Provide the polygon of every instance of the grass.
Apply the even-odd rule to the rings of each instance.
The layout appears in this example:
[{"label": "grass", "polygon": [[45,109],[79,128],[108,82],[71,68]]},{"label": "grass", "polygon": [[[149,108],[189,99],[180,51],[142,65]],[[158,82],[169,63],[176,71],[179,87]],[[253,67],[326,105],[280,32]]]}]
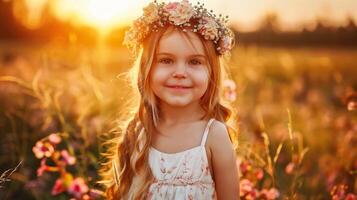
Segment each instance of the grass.
[{"label": "grass", "polygon": [[[234,50],[230,64],[231,70],[231,78],[237,83],[237,99],[233,103],[240,117],[239,154],[242,179],[247,180],[243,184],[252,186],[250,191],[243,191],[246,199],[254,193],[262,199],[263,190],[277,189],[280,199],[327,199],[338,193],[340,199],[346,198],[348,193],[357,193],[356,176],[357,150],[355,145],[357,128],[354,122],[356,118],[356,110],[348,111],[346,99],[357,92],[357,68],[354,59],[357,55],[357,49],[299,48],[275,48],[252,46],[243,46]],[[68,170],[77,176],[86,177],[87,184],[92,188],[100,188],[94,183],[98,178],[97,173],[100,148],[99,141],[111,127],[111,122],[118,117],[119,113],[125,111],[126,102],[131,96],[127,82],[117,76],[129,68],[133,61],[127,51],[121,48],[108,48],[101,44],[94,48],[76,45],[62,46],[58,44],[36,45],[24,45],[17,43],[4,42],[0,48],[0,132],[2,138],[0,145],[0,170],[3,171],[23,159],[22,166],[10,173],[6,172],[1,181],[13,180],[5,187],[8,199],[67,199],[69,194],[51,196],[51,190],[57,175],[46,174],[38,178],[35,173],[40,164],[31,150],[38,140],[56,132],[61,132],[69,152],[77,157],[78,163]]]}]

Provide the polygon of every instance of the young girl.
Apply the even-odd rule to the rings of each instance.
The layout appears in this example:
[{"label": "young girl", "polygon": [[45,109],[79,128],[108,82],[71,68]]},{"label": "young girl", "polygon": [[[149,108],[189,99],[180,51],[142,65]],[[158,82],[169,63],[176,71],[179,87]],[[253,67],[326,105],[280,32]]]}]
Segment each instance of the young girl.
[{"label": "young girl", "polygon": [[220,62],[222,58],[233,46],[234,38],[232,32],[225,26],[226,18],[218,17],[205,9],[201,3],[193,7],[187,0],[182,2],[162,3],[153,2],[144,8],[144,15],[135,21],[133,26],[126,34],[124,43],[139,51],[137,62],[133,69],[137,74],[135,82],[140,95],[136,111],[121,132],[120,139],[116,142],[109,161],[103,168],[104,180],[108,182],[106,193],[108,199],[195,199],[199,200],[214,199],[239,199],[239,179],[234,148],[232,144],[234,137],[230,137],[234,131],[225,124],[232,121],[232,111],[222,104],[222,97],[221,85],[224,69]]}]

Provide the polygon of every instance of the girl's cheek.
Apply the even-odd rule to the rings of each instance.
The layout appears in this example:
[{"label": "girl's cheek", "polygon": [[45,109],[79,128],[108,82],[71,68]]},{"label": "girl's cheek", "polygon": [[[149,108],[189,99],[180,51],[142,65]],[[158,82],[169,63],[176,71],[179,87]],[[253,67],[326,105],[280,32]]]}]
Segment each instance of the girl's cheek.
[{"label": "girl's cheek", "polygon": [[209,77],[208,69],[206,68],[202,68],[201,70],[197,72],[197,75],[199,78],[200,79],[203,81],[208,81]]},{"label": "girl's cheek", "polygon": [[157,72],[159,75],[163,76],[167,76],[170,72],[170,70],[164,67],[158,67]]},{"label": "girl's cheek", "polygon": [[158,66],[153,70],[153,71],[151,75],[152,78],[158,80],[156,81],[161,80],[167,78],[167,77],[170,73],[170,71],[162,67]]},{"label": "girl's cheek", "polygon": [[205,72],[201,72],[203,73],[199,73],[195,74],[195,75],[193,79],[196,83],[198,85],[203,85],[208,84],[209,80],[208,74]]}]

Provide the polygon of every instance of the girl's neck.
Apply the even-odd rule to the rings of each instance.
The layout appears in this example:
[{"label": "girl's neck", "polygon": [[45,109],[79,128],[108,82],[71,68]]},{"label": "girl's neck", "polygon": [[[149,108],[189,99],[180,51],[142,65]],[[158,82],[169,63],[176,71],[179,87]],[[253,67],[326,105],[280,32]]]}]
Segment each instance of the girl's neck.
[{"label": "girl's neck", "polygon": [[175,124],[185,123],[199,120],[204,116],[205,112],[198,102],[197,103],[193,103],[188,105],[184,107],[174,107],[169,105],[165,103],[161,103],[160,106],[160,113],[161,113],[159,121],[162,124],[170,125]]}]

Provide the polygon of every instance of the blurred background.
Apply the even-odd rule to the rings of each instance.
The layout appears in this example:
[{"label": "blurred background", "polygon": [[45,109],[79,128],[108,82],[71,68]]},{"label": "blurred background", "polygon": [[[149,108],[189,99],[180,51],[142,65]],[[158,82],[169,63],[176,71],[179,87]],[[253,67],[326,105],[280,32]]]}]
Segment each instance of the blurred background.
[{"label": "blurred background", "polygon": [[[352,0],[208,0],[200,2],[217,14],[229,15],[229,25],[234,31],[237,42],[229,62],[233,82],[226,82],[227,100],[231,100],[239,116],[239,155],[241,199],[357,199],[356,171],[357,167],[357,13],[357,2]],[[122,76],[132,65],[134,58],[122,44],[124,33],[133,20],[141,15],[143,6],[151,1],[97,0],[0,0],[0,199],[102,199],[97,171],[102,160],[100,153],[106,149],[101,143],[114,135],[110,130],[116,125],[112,122],[124,112],[131,95],[127,81]]]}]

